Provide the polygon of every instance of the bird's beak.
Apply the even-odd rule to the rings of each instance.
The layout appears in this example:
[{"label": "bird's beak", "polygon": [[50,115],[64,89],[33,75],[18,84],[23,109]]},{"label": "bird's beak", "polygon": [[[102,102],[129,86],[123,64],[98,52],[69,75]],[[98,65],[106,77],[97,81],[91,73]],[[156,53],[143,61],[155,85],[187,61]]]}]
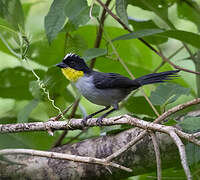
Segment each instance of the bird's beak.
[{"label": "bird's beak", "polygon": [[55,65],[58,67],[63,68],[67,68],[68,67],[65,63],[61,62]]}]

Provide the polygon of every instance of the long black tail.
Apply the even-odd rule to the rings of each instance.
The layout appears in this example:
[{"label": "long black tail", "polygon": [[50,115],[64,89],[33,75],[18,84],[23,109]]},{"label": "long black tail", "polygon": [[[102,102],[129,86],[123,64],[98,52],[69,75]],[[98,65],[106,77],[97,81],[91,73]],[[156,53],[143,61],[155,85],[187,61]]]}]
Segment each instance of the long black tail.
[{"label": "long black tail", "polygon": [[180,77],[176,74],[181,70],[176,70],[174,71],[167,71],[159,73],[154,73],[143,76],[136,79],[134,80],[137,81],[141,86],[144,85],[149,84],[160,83],[167,82],[165,81],[171,80],[175,77]]}]

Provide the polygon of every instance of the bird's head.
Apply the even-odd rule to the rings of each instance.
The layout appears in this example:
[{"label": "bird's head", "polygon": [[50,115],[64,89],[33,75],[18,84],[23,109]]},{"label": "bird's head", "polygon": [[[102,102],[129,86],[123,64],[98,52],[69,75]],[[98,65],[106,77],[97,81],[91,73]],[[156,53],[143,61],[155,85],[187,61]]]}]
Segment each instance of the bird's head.
[{"label": "bird's head", "polygon": [[86,73],[90,72],[90,70],[89,68],[82,58],[75,54],[69,53],[64,58],[61,63],[56,64],[57,67],[60,67],[63,73],[68,80],[76,82],[74,81],[76,81]]}]

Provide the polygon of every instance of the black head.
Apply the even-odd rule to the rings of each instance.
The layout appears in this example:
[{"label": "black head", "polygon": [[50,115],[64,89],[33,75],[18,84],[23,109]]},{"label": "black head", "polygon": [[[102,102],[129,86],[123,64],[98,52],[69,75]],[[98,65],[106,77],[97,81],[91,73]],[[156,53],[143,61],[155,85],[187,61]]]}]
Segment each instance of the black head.
[{"label": "black head", "polygon": [[87,65],[82,58],[81,58],[77,55],[72,53],[68,53],[70,54],[67,54],[64,58],[61,63],[56,64],[56,66],[60,67],[61,68],[65,68],[69,67],[76,70],[85,72],[86,73],[90,71],[89,67]]}]

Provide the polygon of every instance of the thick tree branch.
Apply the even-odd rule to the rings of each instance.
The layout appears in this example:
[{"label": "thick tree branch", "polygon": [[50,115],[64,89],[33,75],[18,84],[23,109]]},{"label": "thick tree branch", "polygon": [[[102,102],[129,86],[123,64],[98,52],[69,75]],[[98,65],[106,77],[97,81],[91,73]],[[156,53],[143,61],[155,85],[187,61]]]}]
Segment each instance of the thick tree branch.
[{"label": "thick tree branch", "polygon": [[[44,179],[66,179],[70,180],[75,179],[77,180],[82,179],[92,180],[93,179],[115,179],[124,178],[128,176],[137,175],[143,173],[153,172],[156,168],[156,163],[154,149],[151,138],[147,136],[131,148],[114,159],[114,163],[134,169],[132,173],[110,167],[111,174],[104,166],[70,161],[66,160],[61,160],[50,158],[41,157],[26,155],[13,154],[3,156],[8,160],[13,162],[13,165],[0,160],[0,177],[23,180],[28,179],[35,179],[39,180]],[[115,135],[102,136],[97,138],[90,139],[70,145],[65,145],[52,149],[53,152],[68,154],[101,159],[108,157],[122,148],[134,138],[140,136],[142,131],[138,128],[134,128]],[[176,146],[168,135],[156,133],[161,153],[161,157],[163,161],[163,169],[171,167],[178,167],[179,163],[178,156],[178,152]]]},{"label": "thick tree branch", "polygon": [[[181,161],[187,177],[189,179],[191,179],[191,175],[190,170],[187,164],[187,158],[186,160],[185,150],[181,141],[179,137],[183,138],[190,142],[200,145],[200,141],[192,134],[185,133],[178,129],[174,127],[162,125],[156,123],[160,123],[172,114],[183,109],[192,105],[200,103],[200,98],[193,100],[177,106],[171,109],[164,113],[153,122],[149,122],[139,119],[126,115],[105,119],[104,118],[102,124],[107,126],[117,124],[129,124],[144,129],[140,134],[131,140],[122,147],[105,158],[104,160],[108,165],[124,169],[126,168],[117,164],[111,165],[110,164],[113,159],[118,157],[124,153],[129,149],[135,144],[137,143],[147,135],[148,130],[157,131],[170,135],[175,142],[179,150]],[[50,121],[41,123],[41,122],[37,123],[33,123],[11,124],[4,124],[0,125],[0,133],[31,131],[47,130],[51,129],[52,131],[60,129],[70,129],[70,130],[83,128],[82,119],[71,119],[69,123],[65,122],[55,121]],[[87,121],[87,126],[97,126],[96,118],[92,118]],[[95,163],[101,163],[98,161],[94,160]],[[155,145],[155,140],[154,143]]]},{"label": "thick tree branch", "polygon": [[46,157],[55,159],[68,160],[76,162],[87,163],[103,165],[107,167],[108,166],[114,167],[123,170],[130,172],[132,172],[132,170],[121,165],[111,162],[105,161],[105,159],[101,159],[92,157],[86,157],[74,155],[61,153],[54,152],[42,151],[30,149],[2,149],[4,150],[0,150],[0,156],[3,155],[21,154],[24,154],[33,156]]},{"label": "thick tree branch", "polygon": [[[43,122],[24,123],[12,124],[0,124],[0,133],[14,133],[18,132],[35,131],[46,131],[50,129],[55,130],[65,130],[70,129],[68,130],[79,129],[83,129],[82,119],[71,119],[70,122],[62,121],[53,121],[50,119],[49,121]],[[147,122],[127,115],[103,119],[102,124],[102,125],[107,126],[119,124],[129,124],[137,126],[141,128],[149,128],[153,130],[156,130],[164,132],[160,129],[159,129],[161,125],[155,123],[160,123],[165,119],[171,115],[190,106],[200,103],[200,98],[198,98],[179,105],[170,109],[158,117],[154,122],[154,123]],[[97,118],[92,118],[87,121],[87,126],[97,126],[96,119]],[[188,133],[180,133],[184,138],[188,138],[189,137],[185,135]],[[168,126],[163,126],[166,127]]]}]

